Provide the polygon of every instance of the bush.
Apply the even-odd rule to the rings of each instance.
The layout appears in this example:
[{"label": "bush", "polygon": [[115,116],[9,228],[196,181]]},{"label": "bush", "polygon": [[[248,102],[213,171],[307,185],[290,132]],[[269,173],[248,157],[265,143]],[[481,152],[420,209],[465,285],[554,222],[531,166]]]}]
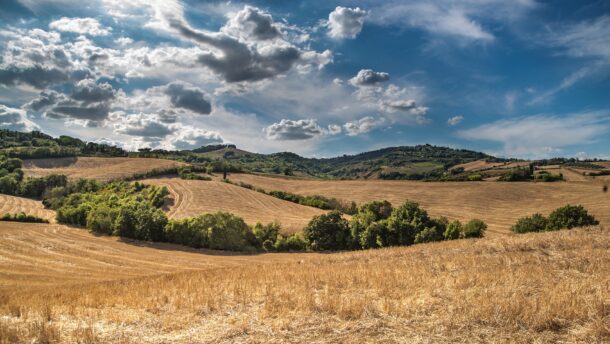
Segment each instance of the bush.
[{"label": "bush", "polygon": [[304,229],[303,234],[305,240],[309,248],[315,251],[332,250],[343,250],[349,247],[352,240],[348,226],[348,222],[344,219],[339,211],[332,211],[326,214],[315,216]]},{"label": "bush", "polygon": [[435,226],[436,224],[432,222],[426,211],[420,207],[418,203],[407,201],[398,208],[394,209],[391,216],[387,219],[388,228],[389,232],[388,245],[410,245],[415,243],[415,236],[426,228]]},{"label": "bush", "polygon": [[471,174],[473,175],[469,175],[467,178],[468,181],[481,181],[483,180],[483,176],[480,174]]},{"label": "bush", "polygon": [[453,240],[458,239],[462,236],[463,228],[463,227],[460,221],[456,220],[448,224],[448,225],[444,233],[443,232],[443,237],[447,240]]},{"label": "bush", "polygon": [[525,169],[527,168],[518,168],[510,171],[502,175],[498,180],[501,181],[506,181],[510,182],[519,181],[527,181],[532,179],[533,175],[531,169],[532,168]]},{"label": "bush", "polygon": [[49,221],[45,219],[37,217],[32,215],[28,215],[23,212],[16,214],[12,214],[12,215],[7,213],[0,217],[0,221],[26,222],[31,223],[49,223]]},{"label": "bush", "polygon": [[473,219],[464,226],[462,234],[462,238],[482,238],[487,228],[487,224],[481,220],[477,219]]},{"label": "bush", "polygon": [[[273,250],[273,246],[277,239],[280,232],[280,227],[279,223],[271,223],[266,225],[260,224],[262,223],[257,223],[253,229],[253,233],[258,242],[265,251]],[[269,242],[266,244],[265,248],[265,242]]]},{"label": "bush", "polygon": [[600,224],[593,216],[589,215],[586,209],[581,205],[575,206],[567,205],[553,211],[548,217],[547,230],[557,230],[565,228],[570,229],[576,227],[582,227]]},{"label": "bush", "polygon": [[205,221],[208,229],[208,233],[209,248],[221,250],[246,251],[251,251],[255,249],[248,241],[248,234],[252,234],[251,230],[241,218],[229,213],[217,212],[219,213],[211,214],[202,215],[210,221]]},{"label": "bush", "polygon": [[292,251],[302,251],[306,249],[307,245],[305,241],[297,234],[293,234],[289,236],[286,236],[279,234],[273,247],[277,251],[283,252]]},{"label": "bush", "polygon": [[94,233],[110,235],[114,232],[114,222],[118,214],[118,210],[116,208],[112,208],[105,204],[100,204],[87,214],[86,227],[90,229]]},{"label": "bush", "polygon": [[362,213],[369,212],[374,215],[373,221],[378,221],[384,219],[386,219],[392,214],[393,208],[389,201],[383,200],[385,201],[375,201],[364,204],[359,207],[358,212]]},{"label": "bush", "polygon": [[540,232],[546,230],[547,226],[547,219],[542,215],[537,213],[529,217],[525,217],[518,220],[516,224],[511,227],[511,230],[516,233]]}]

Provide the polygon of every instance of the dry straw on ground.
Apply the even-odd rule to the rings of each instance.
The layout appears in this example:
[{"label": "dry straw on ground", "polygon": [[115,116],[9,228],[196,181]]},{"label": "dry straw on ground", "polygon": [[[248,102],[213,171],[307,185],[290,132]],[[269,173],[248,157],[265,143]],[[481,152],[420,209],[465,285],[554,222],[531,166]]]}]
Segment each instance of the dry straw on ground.
[{"label": "dry straw on ground", "polygon": [[134,174],[147,172],[155,169],[162,170],[185,165],[184,163],[170,160],[146,158],[131,158],[115,157],[111,158],[101,157],[68,157],[66,158],[56,158],[25,160],[23,169],[26,175],[38,177],[48,175],[53,173],[58,174],[63,174],[72,179],[81,178],[95,179],[104,181],[134,176]]},{"label": "dry straw on ground", "polygon": [[[314,255],[310,254],[264,255],[241,260],[241,264],[159,275],[144,276],[138,272],[131,278],[107,282],[88,281],[88,273],[95,275],[94,261],[135,264],[151,267],[152,262],[163,263],[170,255],[163,251],[115,242],[111,246],[123,245],[124,259],[117,251],[80,260],[78,254],[67,256],[59,254],[30,264],[36,266],[48,264],[59,271],[56,277],[69,273],[56,266],[61,263],[82,270],[80,284],[74,279],[68,279],[69,283],[46,287],[29,287],[25,275],[21,285],[3,289],[0,293],[0,342],[29,342],[33,339],[46,342],[123,343],[273,342],[356,343],[366,342],[453,343],[502,342],[544,343],[555,342],[603,343],[610,341],[610,236],[607,230],[591,228],[578,230],[456,241],[359,252]],[[70,229],[63,232],[63,242],[85,240]],[[199,253],[171,252],[180,255],[199,255],[200,260],[217,257]],[[136,250],[151,250],[146,255],[134,256]],[[4,251],[0,262],[7,268],[5,257],[11,253]],[[41,248],[32,246],[30,254],[36,255]],[[37,232],[51,225],[37,225]]]},{"label": "dry straw on ground", "polygon": [[610,226],[610,194],[602,192],[602,184],[596,181],[540,183],[524,182],[424,182],[414,181],[352,180],[336,181],[302,180],[287,178],[271,177],[247,174],[233,174],[228,177],[235,182],[244,182],[268,190],[282,190],[304,195],[312,195],[317,194],[360,203],[375,200],[388,200],[397,207],[406,200],[417,201],[434,216],[443,216],[464,221],[474,218],[480,218],[489,224],[489,236],[508,233],[511,227],[519,218],[538,212],[546,214],[559,207],[569,204],[583,204],[604,226]]}]

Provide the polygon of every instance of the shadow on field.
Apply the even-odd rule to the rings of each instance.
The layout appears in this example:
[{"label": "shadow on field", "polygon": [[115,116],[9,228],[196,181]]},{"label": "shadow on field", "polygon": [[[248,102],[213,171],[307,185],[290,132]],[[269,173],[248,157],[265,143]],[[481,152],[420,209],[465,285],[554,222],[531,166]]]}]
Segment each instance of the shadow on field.
[{"label": "shadow on field", "polygon": [[[117,237],[117,241],[134,246],[150,248],[168,251],[177,251],[217,256],[253,256],[261,254],[262,252],[229,251],[198,248],[194,248],[177,244],[158,242],[150,242],[121,237]],[[107,235],[98,235],[95,236],[105,237]]]}]

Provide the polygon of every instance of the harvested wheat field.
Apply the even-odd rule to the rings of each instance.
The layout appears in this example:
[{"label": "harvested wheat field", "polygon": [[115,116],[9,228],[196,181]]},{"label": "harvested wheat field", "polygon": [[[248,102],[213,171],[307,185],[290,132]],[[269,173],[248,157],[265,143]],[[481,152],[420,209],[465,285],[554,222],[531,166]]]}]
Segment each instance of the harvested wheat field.
[{"label": "harvested wheat field", "polygon": [[[226,262],[240,261],[228,267],[206,268],[226,261],[206,255],[140,247],[47,225],[40,225],[26,231],[24,239],[18,230],[11,240],[20,245],[3,245],[2,271],[11,270],[24,256],[45,257],[20,263],[39,273],[24,274],[12,287],[0,290],[0,337],[2,342],[89,343],[258,343],[262,342],[325,343],[399,342],[412,343],[545,343],[549,342],[580,343],[607,343],[610,339],[610,232],[599,227],[594,228],[417,245],[407,247],[322,255],[287,255],[267,264],[243,264],[243,258],[228,257]],[[133,278],[110,282],[73,284],[78,278],[71,268],[84,269],[83,282],[103,279],[96,266]],[[71,283],[61,287],[31,287],[29,280],[40,281],[40,274],[49,266],[53,270],[54,283]],[[159,274],[174,268],[177,273],[142,277],[157,267]],[[63,247],[66,252],[58,252],[45,246],[46,242]],[[42,236],[37,245],[27,242],[38,235]],[[270,256],[248,257],[253,262]],[[95,276],[89,280],[87,270]]]},{"label": "harvested wheat field", "polygon": [[33,176],[37,177],[44,176],[51,174],[63,174],[72,179],[83,178],[96,179],[101,181],[105,181],[127,177],[129,177],[137,173],[144,173],[155,169],[160,170],[186,165],[183,163],[170,160],[147,158],[134,158],[114,157],[110,158],[100,157],[68,157],[66,158],[55,158],[24,160],[24,171],[27,176]]},{"label": "harvested wheat field", "polygon": [[387,200],[397,207],[406,200],[418,201],[433,216],[444,216],[465,221],[474,218],[480,218],[489,224],[489,234],[508,233],[511,226],[521,217],[538,212],[546,215],[556,208],[569,204],[583,204],[603,225],[610,226],[610,193],[602,193],[602,184],[597,181],[582,183],[559,182],[551,183],[507,182],[435,182],[370,180],[366,181],[334,181],[302,180],[246,174],[233,174],[228,177],[235,182],[242,181],[267,190],[282,190],[304,195],[322,195],[360,203],[375,200]]},{"label": "harvested wheat field", "polygon": [[285,260],[293,256],[287,254],[259,255],[246,255],[222,251],[201,250],[163,243],[151,243],[105,236],[93,236],[88,230],[68,227],[56,224],[38,224],[11,222],[0,222],[0,290],[6,291],[15,289],[48,287],[79,283],[97,282],[187,271],[250,265],[263,261]]},{"label": "harvested wheat field", "polygon": [[52,210],[45,209],[41,202],[26,198],[0,194],[0,215],[9,214],[17,214],[22,212],[31,215],[53,222],[55,218],[55,214]]},{"label": "harvested wheat field", "polygon": [[179,178],[159,178],[157,179],[146,179],[143,183],[167,186],[173,198],[173,204],[168,205],[166,209],[170,218],[182,218],[194,216],[204,213],[221,211],[233,213],[241,217],[249,224],[253,224],[257,222],[266,223],[277,221],[282,225],[282,230],[286,233],[298,232],[315,216],[325,212],[319,209],[305,206],[286,201],[251,190],[223,182],[217,181],[183,180]]}]

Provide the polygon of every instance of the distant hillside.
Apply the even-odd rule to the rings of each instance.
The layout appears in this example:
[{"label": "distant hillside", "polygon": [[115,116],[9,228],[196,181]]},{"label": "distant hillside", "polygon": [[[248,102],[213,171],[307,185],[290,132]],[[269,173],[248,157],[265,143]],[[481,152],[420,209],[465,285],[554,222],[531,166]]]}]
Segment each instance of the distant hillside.
[{"label": "distant hillside", "polygon": [[128,153],[121,148],[109,145],[83,141],[77,138],[62,135],[58,139],[38,131],[28,132],[27,133],[8,130],[4,129],[0,129],[0,154],[23,159],[34,158],[65,157],[82,155],[93,156],[126,156]]},{"label": "distant hillside", "polygon": [[154,157],[170,157],[190,162],[216,162],[221,161],[227,164],[231,170],[242,170],[248,172],[290,175],[304,177],[358,179],[437,179],[447,173],[452,166],[479,160],[497,160],[496,158],[480,152],[427,145],[393,147],[352,155],[347,155],[331,158],[306,158],[290,152],[285,152],[270,154],[261,154],[244,151],[233,146],[215,146],[211,149],[206,147],[192,151],[173,152],[153,151],[137,155],[144,155]]}]

